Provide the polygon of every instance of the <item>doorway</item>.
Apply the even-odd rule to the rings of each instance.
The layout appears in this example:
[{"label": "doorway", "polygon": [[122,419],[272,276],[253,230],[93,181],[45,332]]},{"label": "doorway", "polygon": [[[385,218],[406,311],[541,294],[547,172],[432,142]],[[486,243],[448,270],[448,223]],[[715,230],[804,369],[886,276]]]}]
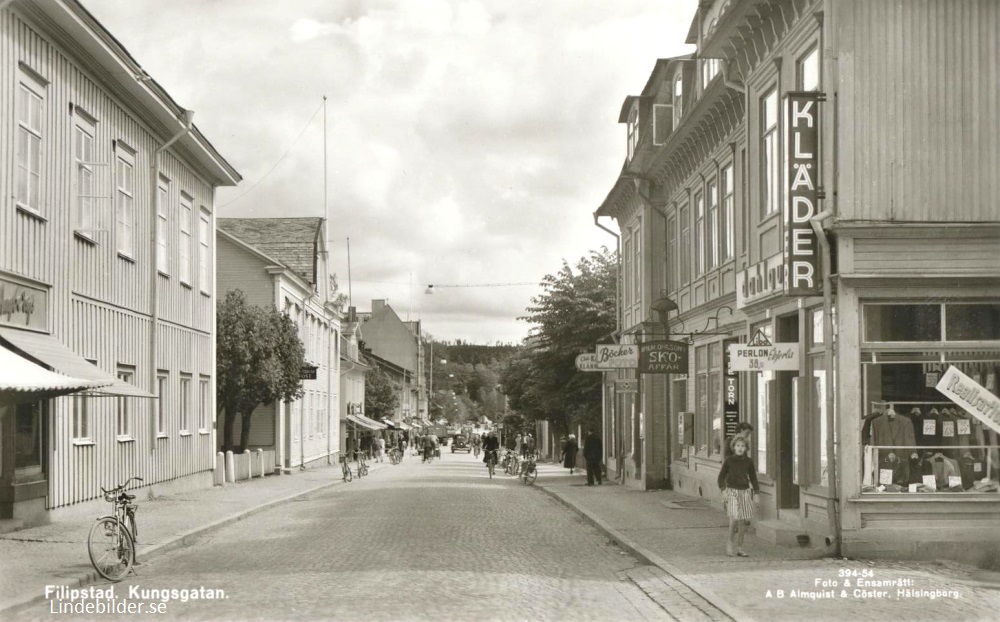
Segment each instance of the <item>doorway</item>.
[{"label": "doorway", "polygon": [[[798,371],[777,371],[775,375],[773,403],[775,410],[771,420],[775,422],[775,445],[778,457],[777,464],[778,475],[776,483],[777,505],[778,509],[798,509],[800,503],[799,486],[795,484],[796,435],[795,416],[795,393]],[[775,343],[797,343],[799,339],[799,319],[797,313],[777,318]]]}]

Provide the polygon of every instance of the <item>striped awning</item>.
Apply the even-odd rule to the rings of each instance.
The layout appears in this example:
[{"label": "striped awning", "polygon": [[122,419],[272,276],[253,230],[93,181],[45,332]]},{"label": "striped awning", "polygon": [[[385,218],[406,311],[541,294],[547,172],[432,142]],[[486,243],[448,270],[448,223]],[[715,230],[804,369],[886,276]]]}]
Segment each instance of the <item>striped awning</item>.
[{"label": "striped awning", "polygon": [[384,429],[388,426],[382,423],[361,415],[353,414],[347,415],[347,420],[352,422],[359,426],[363,427],[370,430],[379,430]]},{"label": "striped awning", "polygon": [[96,381],[73,377],[48,370],[30,361],[5,347],[0,345],[0,393],[28,394],[44,394],[47,398],[111,385],[109,381]]},{"label": "striped awning", "polygon": [[55,372],[72,378],[76,378],[91,383],[89,395],[117,396],[155,398],[156,396],[128,383],[101,369],[64,345],[50,335],[22,330],[0,327],[0,338],[12,347],[11,350],[22,355],[24,359],[32,359],[52,368]]}]

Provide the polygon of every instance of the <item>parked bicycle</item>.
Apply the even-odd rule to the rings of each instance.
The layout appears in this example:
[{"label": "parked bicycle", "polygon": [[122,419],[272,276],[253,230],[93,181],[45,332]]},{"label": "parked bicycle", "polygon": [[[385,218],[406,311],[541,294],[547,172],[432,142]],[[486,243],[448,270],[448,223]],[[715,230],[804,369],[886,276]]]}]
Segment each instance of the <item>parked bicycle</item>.
[{"label": "parked bicycle", "polygon": [[365,452],[357,452],[357,472],[359,478],[368,475],[368,465],[366,459]]},{"label": "parked bicycle", "polygon": [[398,448],[394,448],[389,451],[389,458],[392,465],[397,465],[401,462],[402,458],[402,452]]},{"label": "parked bicycle", "polygon": [[343,479],[344,482],[351,482],[353,478],[353,475],[346,455],[340,455],[339,461],[342,467]]},{"label": "parked bicycle", "polygon": [[143,482],[141,477],[131,477],[124,483],[109,490],[101,489],[106,501],[112,504],[112,514],[100,517],[92,527],[88,536],[88,553],[95,570],[103,577],[111,581],[121,581],[132,569],[136,560],[135,544],[137,536],[137,530],[135,518],[136,504],[132,503],[136,497],[124,491],[132,481]]},{"label": "parked bicycle", "polygon": [[506,474],[511,475],[515,475],[518,473],[519,465],[519,460],[515,452],[508,450],[504,455],[502,465]]}]

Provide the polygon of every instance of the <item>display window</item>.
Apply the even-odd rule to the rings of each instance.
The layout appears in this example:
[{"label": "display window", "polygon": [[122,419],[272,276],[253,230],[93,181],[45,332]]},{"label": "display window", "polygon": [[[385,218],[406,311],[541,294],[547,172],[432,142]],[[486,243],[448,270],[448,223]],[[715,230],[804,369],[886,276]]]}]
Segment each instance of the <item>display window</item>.
[{"label": "display window", "polygon": [[1000,371],[1000,306],[995,303],[961,303],[921,304],[867,304],[863,306],[864,327],[861,357],[864,400],[861,419],[862,467],[862,494],[922,493],[927,495],[964,494],[1000,495],[1000,436],[987,417],[962,407],[937,388],[943,374],[954,368],[976,383],[980,389],[997,397]]},{"label": "display window", "polygon": [[[768,474],[768,440],[770,417],[770,384],[775,381],[775,372],[770,370],[747,374],[752,388],[755,430],[751,440],[755,444],[756,465],[758,472],[764,474]],[[758,330],[762,331],[765,337],[773,342],[773,326],[769,323],[756,325],[751,327],[751,335]]]}]

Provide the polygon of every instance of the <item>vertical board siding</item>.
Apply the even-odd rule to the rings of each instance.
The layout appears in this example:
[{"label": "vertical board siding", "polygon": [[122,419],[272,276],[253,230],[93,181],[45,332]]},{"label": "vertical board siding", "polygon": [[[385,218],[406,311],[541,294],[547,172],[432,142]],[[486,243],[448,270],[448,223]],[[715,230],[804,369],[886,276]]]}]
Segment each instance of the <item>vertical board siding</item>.
[{"label": "vertical board siding", "polygon": [[853,124],[840,127],[839,132],[852,134],[840,156],[852,191],[839,194],[841,217],[852,220],[985,222],[1000,218],[997,196],[1000,160],[1000,73],[1000,4],[992,0],[915,0],[907,3],[888,0],[837,2],[840,55],[839,105],[841,119],[853,119]]},{"label": "vertical board siding", "polygon": [[[155,135],[116,95],[85,70],[86,63],[68,55],[62,41],[30,23],[14,5],[0,10],[0,169],[0,270],[49,285],[50,334],[113,376],[120,364],[134,367],[134,385],[151,392],[149,361],[150,293],[150,236],[155,219],[151,197],[151,155],[168,137]],[[117,398],[89,397],[90,442],[73,442],[73,398],[51,399],[51,447],[48,454],[49,508],[56,508],[100,497],[100,486],[109,487],[133,475],[143,477],[147,486],[213,469],[214,433],[199,433],[200,377],[214,375],[211,338],[214,298],[201,294],[198,279],[198,216],[202,207],[213,213],[213,186],[171,151],[161,157],[161,172],[171,179],[169,228],[171,279],[162,279],[159,295],[158,368],[169,371],[169,408],[164,439],[152,440],[156,399],[129,398],[132,440],[117,440]],[[14,103],[21,62],[49,81],[44,91],[42,139],[41,219],[17,210],[12,197],[16,118]],[[94,189],[98,231],[88,240],[76,235],[73,142],[74,106],[95,119],[94,162]],[[134,260],[119,258],[115,236],[115,161],[126,145],[135,151]],[[179,283],[180,191],[192,196],[190,289]],[[189,414],[191,436],[181,436],[178,403],[181,372],[191,376]],[[214,390],[209,405],[209,429],[215,417]]]}]

